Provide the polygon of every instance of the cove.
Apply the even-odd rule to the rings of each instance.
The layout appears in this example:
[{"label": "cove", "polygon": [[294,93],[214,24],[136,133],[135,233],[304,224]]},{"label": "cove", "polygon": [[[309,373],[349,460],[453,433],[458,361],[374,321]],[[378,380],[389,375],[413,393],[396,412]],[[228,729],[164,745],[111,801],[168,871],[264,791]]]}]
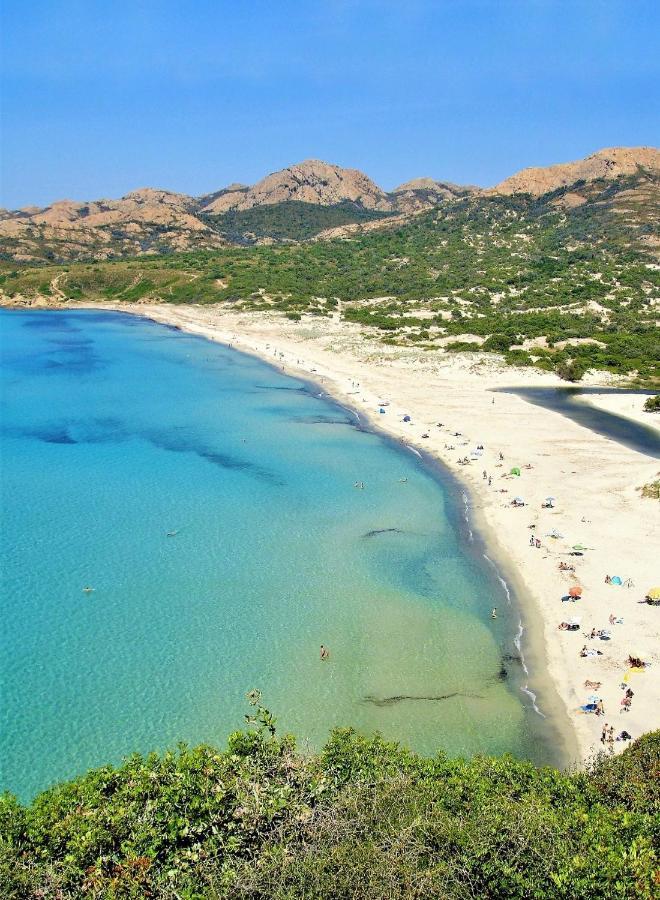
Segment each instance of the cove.
[{"label": "cove", "polygon": [[[303,747],[319,748],[335,725],[380,732],[425,754],[511,753],[540,762],[557,762],[559,741],[552,719],[539,717],[525,693],[516,639],[520,614],[477,541],[470,541],[459,495],[449,477],[389,439],[358,427],[356,417],[303,383],[250,356],[129,314],[85,311],[2,311],[2,597],[0,785],[26,799],[51,784],[135,751],[161,750],[180,741],[222,744],[229,733],[243,726],[247,691],[258,687],[282,730],[294,733]],[[330,648],[330,660],[319,660],[321,643]]]}]

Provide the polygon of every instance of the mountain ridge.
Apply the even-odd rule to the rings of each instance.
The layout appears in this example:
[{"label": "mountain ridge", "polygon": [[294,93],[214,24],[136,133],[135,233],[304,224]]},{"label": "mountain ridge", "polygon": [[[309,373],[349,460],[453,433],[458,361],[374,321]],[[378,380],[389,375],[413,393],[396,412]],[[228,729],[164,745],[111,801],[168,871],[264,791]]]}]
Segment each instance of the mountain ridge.
[{"label": "mountain ridge", "polygon": [[[401,219],[468,196],[494,197],[527,194],[537,197],[558,190],[557,205],[576,206],[588,201],[583,186],[599,180],[611,180],[645,170],[660,174],[660,151],[651,147],[618,147],[602,149],[582,160],[545,167],[527,167],[488,189],[442,181],[427,177],[412,179],[386,192],[363,172],[312,158],[269,174],[251,186],[237,183],[199,197],[149,186],[130,191],[121,198],[86,201],[60,200],[41,208],[30,206],[14,211],[0,210],[0,256],[21,263],[113,258],[216,248],[231,244],[267,243],[337,236],[356,227],[388,227],[388,217]],[[572,193],[563,189],[576,185]]]}]

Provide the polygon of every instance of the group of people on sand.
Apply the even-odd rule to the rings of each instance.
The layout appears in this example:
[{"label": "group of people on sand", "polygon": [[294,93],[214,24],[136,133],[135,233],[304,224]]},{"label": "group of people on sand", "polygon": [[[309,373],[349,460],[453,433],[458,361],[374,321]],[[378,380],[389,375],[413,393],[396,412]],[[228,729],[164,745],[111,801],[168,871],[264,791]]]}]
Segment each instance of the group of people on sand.
[{"label": "group of people on sand", "polygon": [[[606,722],[602,727],[600,740],[603,745],[608,744],[611,753],[614,749],[613,745],[615,740],[614,735],[615,728],[607,723]],[[616,741],[628,741],[632,740],[632,736],[625,730],[622,730],[616,738]]]}]

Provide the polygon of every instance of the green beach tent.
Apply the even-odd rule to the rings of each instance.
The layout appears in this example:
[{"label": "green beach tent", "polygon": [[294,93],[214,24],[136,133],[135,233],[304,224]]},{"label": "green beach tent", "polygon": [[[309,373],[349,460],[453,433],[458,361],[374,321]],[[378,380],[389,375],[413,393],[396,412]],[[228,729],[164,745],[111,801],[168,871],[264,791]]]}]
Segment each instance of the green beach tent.
[{"label": "green beach tent", "polygon": [[510,474],[514,475],[519,476],[521,475],[521,471],[519,467],[514,467],[510,469]]}]

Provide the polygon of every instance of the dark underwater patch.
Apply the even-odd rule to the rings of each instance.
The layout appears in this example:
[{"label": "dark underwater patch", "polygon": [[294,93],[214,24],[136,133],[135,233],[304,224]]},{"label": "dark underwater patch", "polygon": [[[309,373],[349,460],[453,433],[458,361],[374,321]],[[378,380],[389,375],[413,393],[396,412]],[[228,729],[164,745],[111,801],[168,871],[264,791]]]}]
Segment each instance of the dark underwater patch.
[{"label": "dark underwater patch", "polygon": [[379,707],[383,707],[406,701],[442,701],[458,697],[463,697],[473,699],[484,699],[483,695],[466,692],[455,691],[447,694],[439,695],[396,695],[382,698],[378,698],[372,695],[368,695],[363,698],[363,702],[370,703]]},{"label": "dark underwater patch", "polygon": [[246,460],[216,449],[200,441],[196,441],[174,433],[152,432],[146,432],[135,435],[145,439],[157,448],[177,453],[192,453],[216,466],[228,470],[238,471],[268,483],[280,486],[284,483],[272,472]]},{"label": "dark underwater patch", "polygon": [[363,534],[362,537],[365,539],[373,538],[379,535],[392,533],[400,534],[404,532],[398,528],[390,527],[392,528],[377,529],[371,530]]}]

